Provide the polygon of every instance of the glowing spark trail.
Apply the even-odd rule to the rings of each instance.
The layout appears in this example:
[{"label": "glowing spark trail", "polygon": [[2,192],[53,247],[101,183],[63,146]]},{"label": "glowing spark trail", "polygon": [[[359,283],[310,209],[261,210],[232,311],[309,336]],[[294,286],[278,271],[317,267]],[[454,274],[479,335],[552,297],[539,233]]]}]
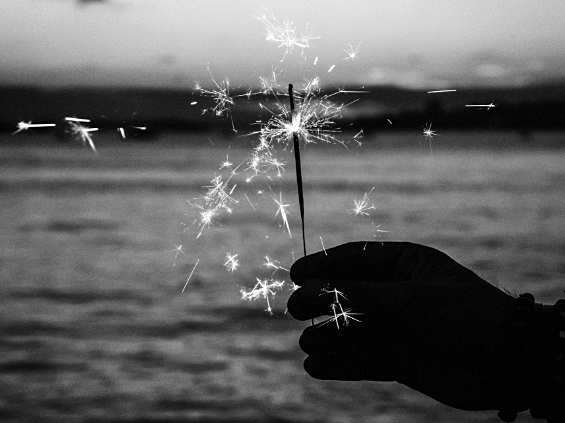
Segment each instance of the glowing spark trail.
[{"label": "glowing spark trail", "polygon": [[439,90],[429,91],[426,93],[440,93],[451,92],[455,92],[458,90],[452,89],[447,89],[445,90]]},{"label": "glowing spark trail", "polygon": [[275,215],[276,217],[280,212],[283,223],[285,225],[290,237],[292,238],[292,237],[288,221],[288,217],[287,214],[291,214],[285,209],[291,205],[289,204],[283,204],[282,195],[282,193],[280,193],[279,198],[278,200],[273,194],[272,197],[273,199],[276,203],[278,205],[278,209]]},{"label": "glowing spark trail", "polygon": [[332,71],[335,67],[335,65],[333,65],[328,69],[328,73],[331,72],[332,72]]},{"label": "glowing spark trail", "polygon": [[327,256],[327,254],[323,241],[322,237],[320,235],[320,239],[322,246],[323,250],[326,256]]},{"label": "glowing spark trail", "polygon": [[199,259],[197,259],[197,260],[183,288],[182,292],[184,293],[185,290],[196,268],[199,262]]},{"label": "glowing spark trail", "polygon": [[53,127],[57,125],[54,123],[38,124],[34,124],[30,121],[31,122],[24,122],[22,121],[18,123],[18,130],[12,133],[12,135],[16,134],[24,130],[28,130],[30,128],[51,127]]},{"label": "glowing spark trail", "polygon": [[330,305],[330,311],[332,312],[333,316],[320,325],[321,326],[335,321],[338,329],[340,328],[339,323],[339,318],[341,317],[346,327],[350,325],[349,319],[359,322],[361,321],[351,316],[356,315],[360,315],[364,313],[352,313],[350,308],[346,308],[344,309],[340,301],[340,297],[345,300],[348,301],[344,294],[340,291],[335,288],[331,290],[324,288],[321,295],[326,294],[333,294],[334,298],[332,303]]},{"label": "glowing spark trail", "polygon": [[272,310],[271,305],[269,300],[269,296],[273,297],[277,294],[273,289],[281,289],[285,282],[272,279],[259,280],[261,279],[257,278],[257,283],[254,288],[247,292],[244,288],[240,292],[242,295],[242,299],[247,300],[255,300],[262,297],[266,299],[267,305],[267,311],[272,315]]},{"label": "glowing spark trail", "polygon": [[77,122],[88,123],[90,122],[90,119],[84,119],[72,117],[65,117],[65,120],[73,122]]},{"label": "glowing spark trail", "polygon": [[496,107],[494,103],[491,102],[490,104],[476,104],[466,105],[466,107],[485,107],[490,110],[490,108],[492,108]]},{"label": "glowing spark trail", "polygon": [[171,252],[174,251],[175,253],[175,255],[173,259],[173,266],[176,266],[176,261],[179,255],[179,253],[186,255],[186,254],[182,249],[182,245],[178,245],[177,247],[176,245],[174,250],[171,250]]},{"label": "glowing spark trail", "polygon": [[226,256],[227,259],[224,265],[227,269],[233,273],[234,269],[235,271],[239,265],[238,260],[235,258],[239,255],[238,254],[232,255],[228,253]]},{"label": "glowing spark trail", "polygon": [[369,192],[365,193],[361,200],[354,199],[354,208],[352,211],[354,212],[355,216],[360,215],[369,215],[368,210],[375,209],[374,205],[369,205],[368,198],[374,189],[374,186]]}]

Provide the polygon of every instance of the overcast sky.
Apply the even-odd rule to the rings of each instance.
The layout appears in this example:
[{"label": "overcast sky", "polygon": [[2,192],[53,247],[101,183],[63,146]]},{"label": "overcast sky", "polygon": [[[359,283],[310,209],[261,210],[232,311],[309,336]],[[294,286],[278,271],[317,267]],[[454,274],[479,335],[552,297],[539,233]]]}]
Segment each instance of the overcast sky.
[{"label": "overcast sky", "polygon": [[[325,83],[378,84],[393,83],[417,88],[471,85],[523,85],[551,78],[565,78],[565,0],[389,0],[385,1],[373,0],[109,0],[0,0],[0,82],[42,85],[117,85],[193,87],[195,80],[206,86],[211,79],[206,66],[218,80],[228,76],[232,86],[257,84],[260,76],[267,76],[274,69],[284,82],[317,76]],[[311,40],[312,46],[303,50],[296,48],[281,61],[286,50],[267,38],[267,27],[256,18],[263,13],[272,14],[279,22],[292,21],[298,34],[308,31],[317,38]],[[360,50],[354,60],[344,60],[350,44]]]}]

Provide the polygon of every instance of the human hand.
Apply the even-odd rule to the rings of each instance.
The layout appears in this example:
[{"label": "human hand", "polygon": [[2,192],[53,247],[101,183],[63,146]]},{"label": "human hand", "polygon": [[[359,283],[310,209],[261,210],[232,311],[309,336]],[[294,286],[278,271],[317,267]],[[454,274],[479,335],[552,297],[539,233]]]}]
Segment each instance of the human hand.
[{"label": "human hand", "polygon": [[[528,325],[516,312],[516,299],[488,283],[438,250],[413,243],[379,242],[357,242],[346,244],[299,259],[291,268],[290,277],[300,288],[288,299],[288,312],[299,321],[326,315],[333,316],[334,321],[314,325],[305,329],[300,339],[300,346],[308,354],[303,367],[315,379],[397,381],[452,407],[465,410],[507,410],[522,411],[530,408],[532,395],[537,386],[531,381],[536,370],[532,363],[532,352],[528,346]],[[347,323],[339,313],[347,308],[351,309]],[[341,307],[336,314],[332,309],[337,294]],[[348,299],[339,297],[337,290]]]}]

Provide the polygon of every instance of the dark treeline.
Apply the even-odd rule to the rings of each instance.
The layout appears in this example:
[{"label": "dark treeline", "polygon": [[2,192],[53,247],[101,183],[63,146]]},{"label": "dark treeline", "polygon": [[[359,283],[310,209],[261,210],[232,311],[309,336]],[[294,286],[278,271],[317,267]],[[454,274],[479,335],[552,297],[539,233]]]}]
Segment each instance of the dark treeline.
[{"label": "dark treeline", "polygon": [[[143,126],[148,128],[143,133],[148,138],[162,131],[219,131],[229,133],[234,128],[248,133],[259,128],[253,124],[260,120],[266,121],[269,117],[269,112],[259,107],[259,102],[268,105],[274,103],[275,99],[260,95],[237,98],[231,115],[215,116],[209,111],[214,105],[213,99],[201,96],[198,92],[186,90],[85,88],[43,89],[27,87],[1,87],[0,92],[0,132],[15,132],[19,121],[46,122],[58,123],[57,129],[62,137],[65,126],[64,118],[68,116],[91,119],[91,126],[111,130],[121,127]],[[565,129],[565,83],[521,88],[489,88],[459,89],[455,92],[430,94],[423,90],[410,90],[393,87],[363,87],[364,93],[340,94],[330,97],[338,104],[350,104],[336,124],[343,129],[368,133],[373,131],[413,129],[431,123],[436,127],[471,130],[489,130],[508,129],[521,131]],[[496,107],[466,107],[470,105],[487,105],[492,103]],[[242,94],[233,91],[232,95]],[[351,87],[352,91],[360,87]]]}]

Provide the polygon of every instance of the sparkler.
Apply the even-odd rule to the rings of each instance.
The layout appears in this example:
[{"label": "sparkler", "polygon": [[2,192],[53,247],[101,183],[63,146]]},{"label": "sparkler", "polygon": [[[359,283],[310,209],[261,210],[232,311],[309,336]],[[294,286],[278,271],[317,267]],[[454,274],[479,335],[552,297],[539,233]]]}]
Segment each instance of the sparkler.
[{"label": "sparkler", "polygon": [[292,134],[293,138],[293,145],[295,158],[297,182],[299,201],[300,211],[302,226],[302,231],[304,255],[305,257],[307,255],[306,248],[304,218],[304,201],[303,194],[302,175],[300,158],[299,137],[297,132],[300,120],[300,113],[297,118],[295,118],[294,109],[293,84],[289,84],[289,88],[290,106],[293,128]]},{"label": "sparkler", "polygon": [[276,293],[275,289],[281,289],[285,282],[272,279],[266,279],[262,280],[256,277],[257,281],[255,286],[249,291],[244,290],[246,289],[241,289],[240,292],[242,295],[242,299],[247,300],[255,300],[262,297],[266,299],[267,305],[267,311],[272,315],[272,310],[269,298],[269,296],[274,297]]},{"label": "sparkler", "polygon": [[27,122],[21,121],[17,124],[18,130],[17,130],[11,134],[13,135],[25,130],[27,130],[30,128],[52,127],[56,126],[56,124],[54,123],[38,124],[33,124],[31,121]]}]

